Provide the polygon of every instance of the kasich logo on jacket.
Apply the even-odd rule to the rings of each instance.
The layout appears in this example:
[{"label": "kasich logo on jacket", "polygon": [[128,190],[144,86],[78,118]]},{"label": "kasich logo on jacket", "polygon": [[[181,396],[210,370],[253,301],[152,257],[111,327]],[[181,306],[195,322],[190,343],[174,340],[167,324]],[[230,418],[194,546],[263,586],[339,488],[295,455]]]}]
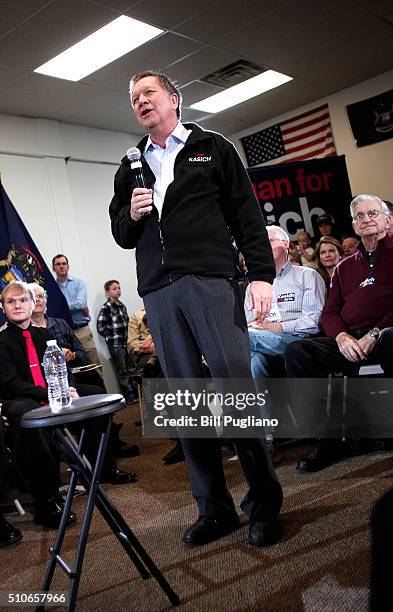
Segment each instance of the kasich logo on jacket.
[{"label": "kasich logo on jacket", "polygon": [[187,159],[190,163],[197,162],[207,163],[211,161],[212,157],[202,153],[198,154],[194,155],[196,156],[191,156]]}]

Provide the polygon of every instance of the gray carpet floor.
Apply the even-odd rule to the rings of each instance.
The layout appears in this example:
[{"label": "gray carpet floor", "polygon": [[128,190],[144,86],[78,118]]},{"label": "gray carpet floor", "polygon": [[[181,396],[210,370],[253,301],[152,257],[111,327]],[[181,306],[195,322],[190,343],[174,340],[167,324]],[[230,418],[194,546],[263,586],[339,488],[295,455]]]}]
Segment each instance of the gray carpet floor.
[{"label": "gray carpet floor", "polygon": [[[375,501],[392,486],[393,453],[374,453],[343,461],[316,474],[302,475],[295,471],[296,460],[304,453],[306,446],[286,447],[277,471],[284,490],[283,522],[285,535],[279,544],[267,549],[253,549],[247,542],[246,516],[241,516],[243,525],[238,531],[215,543],[195,549],[186,548],[181,541],[183,530],[196,519],[194,503],[190,494],[185,463],[165,467],[161,459],[173,443],[166,440],[140,439],[141,433],[132,423],[138,418],[138,407],[134,404],[119,415],[117,419],[125,422],[121,436],[128,441],[140,444],[141,456],[119,462],[120,467],[138,472],[138,483],[122,486],[106,486],[106,490],[135,533],[181,598],[180,610],[311,612],[362,612],[367,610],[370,555],[369,516]],[[95,510],[84,563],[77,607],[81,612],[136,610],[149,611],[169,610],[171,605],[153,578],[142,580],[99,514]],[[0,591],[39,591],[47,561],[49,547],[53,542],[55,532],[35,526],[29,513],[22,517],[14,512],[6,517],[22,530],[24,537],[21,544],[0,550],[1,573]],[[246,490],[238,461],[223,461],[230,489],[238,506]],[[68,529],[63,547],[63,556],[71,565],[80,529],[79,521]],[[57,568],[52,590],[63,591],[66,587],[65,575]],[[82,496],[74,499],[74,508],[80,520],[87,498]]]}]

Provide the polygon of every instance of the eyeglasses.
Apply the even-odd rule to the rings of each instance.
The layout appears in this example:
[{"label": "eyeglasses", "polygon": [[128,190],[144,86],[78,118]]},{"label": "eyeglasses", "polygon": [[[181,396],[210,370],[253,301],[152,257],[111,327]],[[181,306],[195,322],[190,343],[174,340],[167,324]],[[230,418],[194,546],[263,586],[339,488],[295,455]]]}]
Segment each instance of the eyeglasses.
[{"label": "eyeglasses", "polygon": [[35,295],[36,300],[39,299],[46,299],[46,295],[42,293],[38,294]]},{"label": "eyeglasses", "polygon": [[373,209],[366,212],[360,212],[354,215],[353,218],[354,221],[359,221],[364,220],[367,215],[370,219],[372,219],[376,218],[379,214],[384,214],[382,210],[378,209]]}]

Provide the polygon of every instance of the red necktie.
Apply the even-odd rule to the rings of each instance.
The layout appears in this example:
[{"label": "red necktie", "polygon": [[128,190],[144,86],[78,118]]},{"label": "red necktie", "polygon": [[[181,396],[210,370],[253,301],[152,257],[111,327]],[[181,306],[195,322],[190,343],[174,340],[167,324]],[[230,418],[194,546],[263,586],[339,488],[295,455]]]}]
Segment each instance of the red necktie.
[{"label": "red necktie", "polygon": [[26,330],[21,333],[25,339],[28,359],[33,380],[35,385],[46,388],[46,384],[42,374],[37,354],[36,349],[33,342],[30,331]]}]

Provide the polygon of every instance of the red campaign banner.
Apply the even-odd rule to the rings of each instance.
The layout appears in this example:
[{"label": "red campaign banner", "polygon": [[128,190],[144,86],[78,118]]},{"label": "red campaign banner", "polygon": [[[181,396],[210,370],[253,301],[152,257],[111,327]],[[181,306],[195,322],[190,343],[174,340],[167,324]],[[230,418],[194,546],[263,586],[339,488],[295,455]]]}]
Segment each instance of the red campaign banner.
[{"label": "red campaign banner", "polygon": [[317,218],[325,212],[331,215],[335,223],[335,235],[339,237],[343,235],[353,234],[349,206],[352,199],[352,195],[344,155],[339,156],[300,162],[253,168],[247,170],[267,225],[275,224],[281,226],[288,234],[291,240],[295,240],[298,232],[302,230],[308,231],[313,238],[318,238]]}]

